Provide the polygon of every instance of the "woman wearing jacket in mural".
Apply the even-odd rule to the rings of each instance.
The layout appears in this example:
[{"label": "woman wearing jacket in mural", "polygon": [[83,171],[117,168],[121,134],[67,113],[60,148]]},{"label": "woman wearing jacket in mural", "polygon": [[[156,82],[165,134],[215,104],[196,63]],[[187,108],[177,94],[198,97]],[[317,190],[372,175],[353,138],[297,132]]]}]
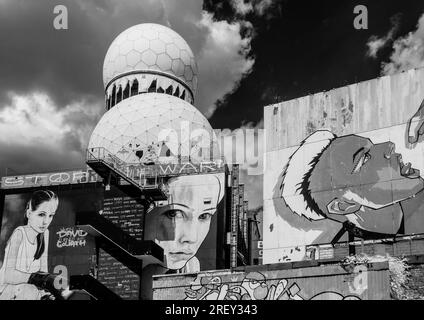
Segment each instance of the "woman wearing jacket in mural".
[{"label": "woman wearing jacket in mural", "polygon": [[26,206],[25,218],[27,219],[27,224],[16,228],[9,239],[6,248],[3,263],[0,269],[0,300],[25,300],[58,299],[65,298],[72,292],[55,287],[60,287],[58,277],[48,273],[47,258],[48,254],[49,232],[48,228],[56,212],[59,202],[57,196],[54,192],[47,190],[40,190],[33,193]]}]

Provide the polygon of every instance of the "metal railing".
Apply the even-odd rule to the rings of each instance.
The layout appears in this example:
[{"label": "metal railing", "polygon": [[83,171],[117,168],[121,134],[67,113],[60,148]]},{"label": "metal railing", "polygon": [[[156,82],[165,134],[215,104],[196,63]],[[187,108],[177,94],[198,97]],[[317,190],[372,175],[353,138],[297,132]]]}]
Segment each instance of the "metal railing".
[{"label": "metal railing", "polygon": [[[349,255],[349,247],[355,248],[355,254],[365,253],[373,255],[380,255],[384,256],[387,254],[393,256],[424,255],[424,232],[419,234],[399,235],[389,238],[370,240],[341,241],[334,244],[328,243],[324,243],[304,245],[277,247],[262,247],[257,249],[263,252],[268,251],[275,255],[275,252],[294,252],[298,251],[300,255],[295,258],[293,258],[288,255],[283,254],[279,262],[288,262],[308,260],[333,259],[342,259]],[[418,241],[422,244],[417,244]]]},{"label": "metal railing", "polygon": [[192,163],[189,157],[180,157],[178,163],[156,163],[152,164],[132,163],[128,163],[123,161],[103,147],[87,148],[87,163],[101,161],[105,163],[117,171],[131,179],[137,181],[145,181],[148,179],[154,179],[156,180],[161,177],[169,177],[182,175],[205,174],[210,173],[225,172],[225,163],[222,158],[215,161],[206,161],[198,163]]},{"label": "metal railing", "polygon": [[130,167],[134,166],[123,161],[104,148],[100,147],[86,149],[87,153],[86,157],[87,163],[97,162],[101,162],[105,164],[120,175],[125,180],[129,183],[133,184],[141,188],[159,188],[158,176],[152,173],[148,175],[138,176],[139,179],[135,179],[135,178],[131,173]]}]

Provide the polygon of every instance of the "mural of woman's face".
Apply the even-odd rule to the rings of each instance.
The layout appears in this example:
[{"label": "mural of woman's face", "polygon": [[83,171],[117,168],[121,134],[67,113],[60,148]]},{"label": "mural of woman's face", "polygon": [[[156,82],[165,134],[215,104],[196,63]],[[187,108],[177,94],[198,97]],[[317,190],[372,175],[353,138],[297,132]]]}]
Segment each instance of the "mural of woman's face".
[{"label": "mural of woman's face", "polygon": [[28,225],[34,230],[38,233],[44,233],[48,228],[56,212],[58,205],[58,199],[50,199],[50,200],[43,202],[34,210],[27,210]]},{"label": "mural of woman's face", "polygon": [[191,176],[184,176],[172,179],[168,185],[169,191],[169,204],[164,206],[157,207],[147,214],[145,226],[145,240],[153,240],[163,248],[166,261],[167,268],[172,269],[181,269],[195,255],[209,231],[212,216],[215,214],[221,190],[220,182],[214,175],[195,175]]},{"label": "mural of woman's face", "polygon": [[354,134],[336,138],[322,154],[310,178],[310,188],[314,199],[322,211],[326,213],[330,218],[338,220],[344,216],[365,230],[392,234],[398,231],[402,217],[401,210],[398,203],[414,196],[424,188],[424,182],[418,170],[414,169],[408,164],[403,163],[401,155],[395,152],[395,145],[390,142],[375,144],[369,139]]},{"label": "mural of woman's face", "polygon": [[419,171],[403,164],[400,154],[395,153],[395,145],[389,142],[374,144],[368,139],[360,136],[352,135],[336,138],[322,156],[330,156],[328,169],[329,168],[332,179],[332,188],[338,189],[345,194],[349,193],[353,196],[351,200],[357,200],[361,199],[363,206],[376,209],[399,202],[412,196],[424,188],[423,180],[420,178]]}]

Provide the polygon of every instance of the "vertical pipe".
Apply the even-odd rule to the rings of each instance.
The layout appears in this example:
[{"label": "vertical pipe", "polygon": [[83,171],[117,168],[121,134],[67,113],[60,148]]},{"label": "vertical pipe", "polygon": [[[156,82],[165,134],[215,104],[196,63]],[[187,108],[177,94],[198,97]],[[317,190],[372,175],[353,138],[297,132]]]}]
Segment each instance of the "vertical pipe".
[{"label": "vertical pipe", "polygon": [[354,236],[349,230],[348,233],[348,243],[349,251],[349,255],[355,255],[356,251],[355,249],[355,245],[351,243],[355,242],[354,241]]},{"label": "vertical pipe", "polygon": [[248,259],[248,263],[249,265],[253,265],[253,258],[252,249],[253,251],[252,244],[252,226],[253,220],[250,218],[248,218],[248,228],[247,237]]}]

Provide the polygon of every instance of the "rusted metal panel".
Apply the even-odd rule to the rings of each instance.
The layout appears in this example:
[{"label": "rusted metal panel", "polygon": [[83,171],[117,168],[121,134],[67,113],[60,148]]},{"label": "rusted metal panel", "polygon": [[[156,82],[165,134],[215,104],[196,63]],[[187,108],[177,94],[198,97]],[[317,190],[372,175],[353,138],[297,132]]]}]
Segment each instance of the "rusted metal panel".
[{"label": "rusted metal panel", "polygon": [[212,300],[235,299],[272,300],[359,300],[379,300],[390,299],[389,271],[387,262],[380,262],[371,264],[343,267],[339,265],[330,265],[315,267],[288,269],[277,269],[278,265],[263,266],[254,270],[234,271],[227,270],[194,274],[189,274],[158,276],[153,276],[153,299],[158,300]]}]

